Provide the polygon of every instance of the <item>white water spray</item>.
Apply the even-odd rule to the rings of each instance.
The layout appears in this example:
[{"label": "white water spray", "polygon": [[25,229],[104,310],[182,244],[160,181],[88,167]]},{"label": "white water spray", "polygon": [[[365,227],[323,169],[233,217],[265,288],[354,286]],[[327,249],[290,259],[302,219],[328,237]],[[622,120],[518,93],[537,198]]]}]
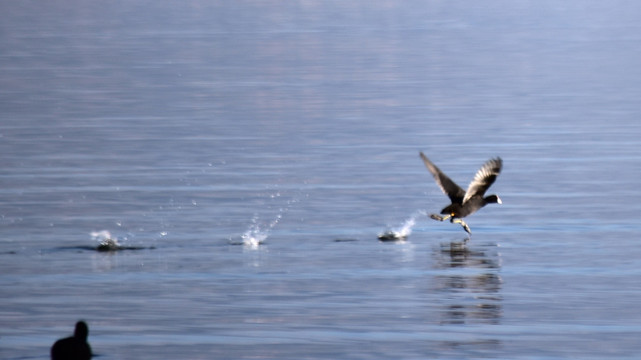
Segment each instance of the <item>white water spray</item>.
[{"label": "white water spray", "polygon": [[255,248],[264,243],[268,236],[270,232],[278,223],[282,219],[282,208],[281,211],[273,221],[267,224],[263,227],[260,225],[258,216],[256,215],[252,218],[252,222],[247,230],[241,236],[242,241],[243,245],[253,248]]},{"label": "white water spray", "polygon": [[112,236],[110,232],[107,230],[103,230],[99,231],[95,231],[90,233],[92,240],[97,241],[98,241],[100,246],[117,246],[121,245],[118,242],[117,238]]},{"label": "white water spray", "polygon": [[[250,248],[258,248],[259,245],[264,244],[265,240],[269,237],[271,231],[281,220],[288,211],[291,206],[299,201],[299,198],[294,198],[286,201],[286,206],[278,209],[278,213],[272,221],[268,223],[261,223],[259,217],[256,213],[251,221],[251,223],[246,231],[241,236],[241,240],[243,245]],[[281,197],[281,192],[277,192],[269,196],[273,199]]]},{"label": "white water spray", "polygon": [[411,234],[414,227],[416,223],[416,219],[420,216],[424,216],[426,213],[423,209],[415,212],[399,227],[393,228],[381,234],[377,237],[382,240],[402,240],[406,238]]}]

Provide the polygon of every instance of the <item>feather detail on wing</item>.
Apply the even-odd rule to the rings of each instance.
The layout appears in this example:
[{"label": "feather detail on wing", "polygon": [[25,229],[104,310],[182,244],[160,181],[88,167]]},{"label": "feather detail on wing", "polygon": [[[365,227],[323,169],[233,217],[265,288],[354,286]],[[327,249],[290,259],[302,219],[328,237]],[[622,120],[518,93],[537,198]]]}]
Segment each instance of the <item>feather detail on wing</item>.
[{"label": "feather detail on wing", "polygon": [[420,155],[426,167],[430,172],[433,176],[436,182],[441,189],[450,199],[454,203],[462,203],[463,199],[465,196],[465,191],[459,186],[454,182],[437,167],[420,151]]},{"label": "feather detail on wing", "polygon": [[478,171],[469,185],[462,202],[464,203],[475,195],[483,196],[496,179],[502,168],[502,159],[499,157],[488,160]]}]

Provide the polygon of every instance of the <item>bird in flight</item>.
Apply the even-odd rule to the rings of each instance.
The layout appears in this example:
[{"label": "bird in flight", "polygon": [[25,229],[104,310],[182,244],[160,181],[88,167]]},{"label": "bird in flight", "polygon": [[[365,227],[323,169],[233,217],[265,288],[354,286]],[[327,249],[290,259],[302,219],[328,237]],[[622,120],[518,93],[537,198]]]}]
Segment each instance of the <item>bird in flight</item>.
[{"label": "bird in flight", "polygon": [[431,214],[430,217],[435,220],[442,221],[449,219],[451,223],[459,223],[468,234],[471,235],[471,231],[469,227],[463,220],[463,218],[472,214],[486,205],[490,203],[495,203],[502,204],[501,199],[496,195],[484,196],[489,187],[494,183],[502,168],[502,161],[500,157],[488,160],[477,172],[466,191],[456,184],[435,165],[420,151],[420,156],[428,169],[443,192],[450,198],[451,204],[442,209],[440,213],[445,216],[435,214]]}]

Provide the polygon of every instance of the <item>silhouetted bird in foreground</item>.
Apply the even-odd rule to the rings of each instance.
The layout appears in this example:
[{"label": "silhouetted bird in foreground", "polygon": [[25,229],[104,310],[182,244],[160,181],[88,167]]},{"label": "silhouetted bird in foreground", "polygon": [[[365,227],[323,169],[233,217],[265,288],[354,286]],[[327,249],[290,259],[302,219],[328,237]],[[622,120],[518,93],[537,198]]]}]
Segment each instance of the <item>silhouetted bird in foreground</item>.
[{"label": "silhouetted bird in foreground", "polygon": [[441,189],[451,199],[451,204],[441,210],[442,216],[435,214],[429,215],[432,219],[443,221],[449,219],[451,223],[459,223],[470,236],[471,232],[469,226],[461,219],[470,215],[483,207],[489,203],[502,203],[501,199],[496,195],[490,195],[484,198],[484,194],[493,183],[500,172],[502,167],[502,161],[500,157],[488,160],[478,171],[469,185],[467,191],[465,191],[455,183],[437,167],[420,151],[420,156],[427,168],[433,176]]},{"label": "silhouetted bird in foreground", "polygon": [[88,331],[88,325],[83,321],[77,321],[75,328],[74,336],[58,340],[54,344],[51,349],[51,360],[86,360],[91,359],[92,355],[91,346],[87,343]]}]

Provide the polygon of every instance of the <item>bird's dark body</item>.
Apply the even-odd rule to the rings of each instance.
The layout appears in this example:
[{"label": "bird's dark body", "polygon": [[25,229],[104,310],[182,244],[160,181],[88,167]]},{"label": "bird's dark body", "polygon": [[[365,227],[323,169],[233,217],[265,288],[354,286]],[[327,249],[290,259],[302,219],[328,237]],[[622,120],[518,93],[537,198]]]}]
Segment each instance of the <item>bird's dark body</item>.
[{"label": "bird's dark body", "polygon": [[85,322],[80,321],[76,324],[74,336],[61,339],[55,342],[51,349],[51,360],[89,360],[92,356],[92,351],[90,346],[87,342],[88,328]]},{"label": "bird's dark body", "polygon": [[440,213],[445,215],[449,215],[453,218],[463,218],[467,216],[472,214],[485,205],[480,197],[476,197],[470,200],[474,203],[475,207],[471,207],[464,208],[461,204],[457,203],[453,203],[442,209]]},{"label": "bird's dark body", "polygon": [[51,360],[86,360],[91,359],[91,351],[90,347],[86,342],[73,337],[68,337],[57,341],[52,348],[51,353]]},{"label": "bird's dark body", "polygon": [[490,203],[499,203],[497,195],[491,195],[485,198],[481,196],[474,196],[468,200],[464,206],[459,203],[453,203],[442,209],[440,213],[443,214],[450,215],[454,218],[463,218],[468,216],[474,213],[486,205]]}]

